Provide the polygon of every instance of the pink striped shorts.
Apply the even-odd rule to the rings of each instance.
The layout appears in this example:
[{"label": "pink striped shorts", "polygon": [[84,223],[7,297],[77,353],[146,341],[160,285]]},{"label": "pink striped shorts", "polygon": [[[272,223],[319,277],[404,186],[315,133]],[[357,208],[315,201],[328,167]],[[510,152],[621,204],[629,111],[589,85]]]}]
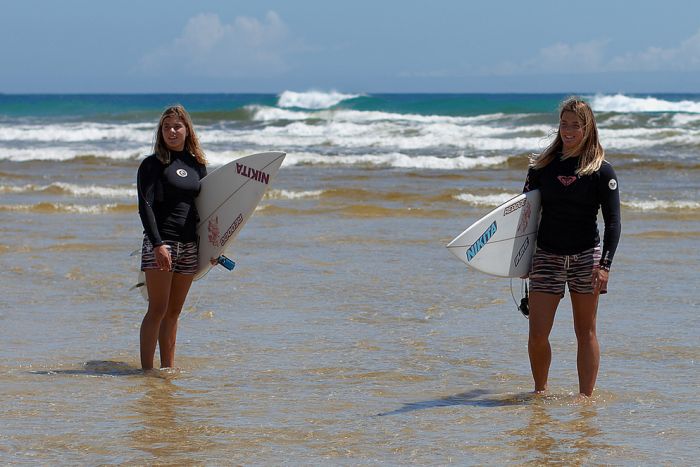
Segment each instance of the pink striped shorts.
[{"label": "pink striped shorts", "polygon": [[[184,243],[172,240],[164,240],[164,243],[170,251],[172,263],[172,268],[171,272],[190,275],[194,275],[198,270],[198,246],[197,242],[188,242]],[[156,261],[153,247],[147,236],[144,236],[141,257],[141,270],[160,269]]]},{"label": "pink striped shorts", "polygon": [[[574,255],[559,255],[548,252],[538,247],[533,257],[531,271],[529,275],[530,291],[536,291],[564,296],[566,283],[570,292],[585,294],[594,294],[594,289],[592,279],[594,271],[598,268],[601,255],[601,250],[599,245]],[[600,291],[605,294],[608,291]]]}]

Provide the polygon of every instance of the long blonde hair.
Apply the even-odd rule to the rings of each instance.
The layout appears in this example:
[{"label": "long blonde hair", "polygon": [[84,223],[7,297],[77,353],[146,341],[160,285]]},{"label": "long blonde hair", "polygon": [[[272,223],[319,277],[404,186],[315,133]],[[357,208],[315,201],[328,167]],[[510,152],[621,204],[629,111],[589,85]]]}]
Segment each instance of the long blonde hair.
[{"label": "long blonde hair", "polygon": [[164,164],[169,164],[171,159],[170,155],[170,151],[165,143],[162,131],[164,120],[169,117],[175,117],[180,119],[185,126],[187,133],[185,141],[184,149],[191,153],[200,164],[205,165],[207,162],[206,157],[201,147],[190,117],[188,113],[182,105],[178,104],[169,107],[164,110],[160,118],[154,137],[154,152],[159,160]]},{"label": "long blonde hair", "polygon": [[[576,171],[576,175],[589,175],[599,170],[604,160],[605,154],[603,147],[600,143],[596,121],[593,112],[588,103],[577,97],[568,97],[560,106],[559,118],[561,118],[564,112],[573,112],[582,123],[584,134],[582,141],[569,155],[562,156],[565,158],[578,156],[579,160],[578,167]],[[532,156],[531,166],[536,169],[541,169],[547,165],[563,151],[563,140],[559,128],[555,138],[541,154]]]}]

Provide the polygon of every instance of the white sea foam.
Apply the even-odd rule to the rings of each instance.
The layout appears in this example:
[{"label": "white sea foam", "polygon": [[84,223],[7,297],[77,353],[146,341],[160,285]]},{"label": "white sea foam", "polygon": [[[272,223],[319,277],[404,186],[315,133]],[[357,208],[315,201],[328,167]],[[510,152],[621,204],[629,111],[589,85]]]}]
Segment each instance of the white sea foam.
[{"label": "white sea foam", "polygon": [[[458,125],[451,123],[434,123],[420,125],[389,121],[381,121],[361,123],[342,121],[332,121],[320,123],[310,123],[303,121],[296,121],[284,126],[268,126],[262,129],[232,131],[224,129],[211,129],[202,134],[202,142],[225,144],[233,140],[239,143],[246,143],[264,147],[277,147],[281,148],[319,146],[332,146],[340,148],[381,148],[399,150],[418,150],[432,148],[449,148],[487,150],[504,150],[519,151],[546,146],[548,138],[543,126],[535,125],[525,128],[510,128],[485,125]],[[530,137],[517,136],[524,134],[537,135]]]},{"label": "white sea foam", "polygon": [[498,206],[518,195],[506,193],[487,195],[475,195],[468,193],[463,193],[454,196],[455,199],[475,206],[491,206],[495,207]]},{"label": "white sea foam", "polygon": [[688,200],[647,200],[630,199],[622,201],[622,205],[629,208],[642,211],[657,210],[696,210],[700,209],[700,202]]},{"label": "white sea foam", "polygon": [[111,204],[89,205],[68,204],[70,205],[55,205],[57,209],[75,213],[84,214],[100,214],[111,210],[117,207],[116,202]]},{"label": "white sea foam", "polygon": [[484,157],[467,157],[463,156],[451,157],[421,156],[410,156],[400,153],[383,154],[379,155],[374,154],[358,155],[342,155],[330,156],[311,153],[292,153],[287,156],[285,163],[291,166],[296,165],[338,165],[416,169],[434,169],[441,170],[464,169],[472,169],[478,167],[487,167],[502,164],[508,159],[504,156]]},{"label": "white sea foam", "polygon": [[[296,148],[335,147],[340,153],[344,149],[356,152],[377,149],[381,151],[420,151],[437,154],[453,151],[539,152],[547,146],[551,139],[549,126],[540,124],[525,125],[520,127],[475,122],[459,124],[453,121],[441,121],[423,122],[380,120],[360,122],[339,120],[317,121],[304,121],[298,120],[285,125],[270,125],[259,128],[222,128],[218,126],[200,128],[200,138],[208,156],[234,144],[239,147],[291,150]],[[135,136],[127,131],[122,141],[106,138],[95,142],[87,133],[78,131],[70,138],[65,134],[58,139],[45,138],[32,145],[29,134],[37,130],[26,131],[15,141],[7,142],[0,149],[0,159],[19,161],[36,160],[69,160],[79,156],[90,155],[122,160],[149,154],[152,150],[148,137]],[[679,146],[700,144],[700,129],[676,126],[601,129],[600,134],[608,150]],[[6,137],[13,131],[8,130]]]},{"label": "white sea foam", "polygon": [[[87,205],[71,204],[49,203],[47,204],[58,212],[63,212],[81,214],[102,214],[111,210],[119,206],[115,203],[111,204]],[[14,204],[10,205],[0,205],[0,211],[16,211],[14,212],[31,211],[37,207],[35,205],[19,204]]]},{"label": "white sea foam", "polygon": [[36,185],[30,184],[14,186],[0,185],[0,193],[11,193],[16,194],[45,192],[57,189],[70,196],[81,197],[103,198],[107,199],[132,198],[136,196],[136,189],[135,185],[130,187],[109,187],[92,185],[84,186],[60,182],[56,182],[48,185]]},{"label": "white sea foam", "polygon": [[323,190],[295,191],[287,190],[273,189],[266,192],[265,197],[267,199],[285,200],[308,199],[318,198],[323,194]]},{"label": "white sea foam", "polygon": [[662,127],[664,128],[634,128],[612,129],[600,129],[600,136],[607,150],[625,150],[658,147],[670,147],[684,145],[694,145],[700,143],[700,131],[688,129],[684,130],[677,128]]},{"label": "white sea foam", "polygon": [[0,160],[9,160],[17,162],[23,162],[35,160],[54,161],[69,161],[84,156],[93,156],[102,157],[115,160],[126,160],[136,158],[150,153],[151,149],[147,147],[137,149],[125,150],[106,150],[97,146],[92,147],[51,146],[49,147],[21,148],[3,148],[0,152]]},{"label": "white sea foam", "polygon": [[700,113],[700,102],[688,100],[676,101],[672,101],[651,97],[632,97],[621,94],[613,95],[596,95],[591,100],[591,106],[594,111],[603,112],[619,112],[623,113],[636,112],[677,112]]},{"label": "white sea foam", "polygon": [[103,124],[87,122],[81,123],[36,125],[9,125],[0,126],[0,141],[27,142],[87,142],[91,141],[104,142],[109,140],[118,141],[142,142],[151,140],[153,135],[153,125],[135,124]]},{"label": "white sea foam", "polygon": [[275,107],[271,107],[252,105],[245,108],[251,112],[253,120],[263,122],[291,120],[289,121],[300,120],[306,120],[316,116],[316,113],[288,110]]},{"label": "white sea foam", "polygon": [[345,100],[352,99],[360,96],[356,94],[345,94],[334,91],[329,92],[315,91],[300,92],[288,91],[284,91],[279,97],[277,106],[284,108],[326,109],[333,106]]},{"label": "white sea foam", "polygon": [[692,126],[697,125],[700,121],[700,114],[691,114],[679,113],[673,115],[672,119],[672,123],[674,127],[679,127]]},{"label": "white sea foam", "polygon": [[488,114],[466,117],[461,117],[438,115],[405,114],[376,111],[366,111],[345,109],[331,110],[301,111],[262,106],[249,106],[248,108],[253,115],[253,119],[257,121],[294,120],[304,120],[315,119],[323,121],[341,121],[362,123],[381,121],[425,123],[447,123],[462,124],[499,122],[505,119],[511,121],[523,115],[507,115],[502,113]]},{"label": "white sea foam", "polygon": [[[655,210],[696,210],[700,209],[700,202],[687,200],[646,200],[630,199],[621,202],[624,207],[636,210],[646,211]],[[476,195],[468,193],[454,195],[454,199],[476,206],[489,206],[494,207],[498,206],[518,195],[516,194],[505,193],[485,195]]]},{"label": "white sea foam", "polygon": [[[199,125],[197,129],[208,158],[215,165],[220,165],[238,156],[266,150],[285,150],[289,152],[374,155],[383,162],[373,165],[402,166],[434,163],[418,159],[409,164],[390,159],[387,163],[386,154],[406,154],[406,158],[433,156],[444,161],[444,154],[474,155],[488,153],[508,155],[525,152],[540,152],[551,142],[553,127],[537,115],[497,113],[467,117],[436,115],[402,114],[389,112],[323,108],[319,110],[306,108],[250,106],[254,122],[221,122]],[[138,158],[152,152],[153,122],[121,124],[88,122],[59,124],[31,124],[25,120],[0,126],[0,160],[24,161],[33,160],[69,160],[88,155],[118,160]],[[653,98],[639,98],[618,95],[593,97],[593,101],[601,108],[615,108],[624,113],[609,116],[601,122],[600,131],[604,146],[609,151],[640,151],[646,153],[671,148],[681,156],[694,153],[693,149],[700,144],[700,103],[696,103],[699,113],[663,113],[648,115],[633,114],[635,108],[644,109],[690,107],[689,101],[675,102]],[[281,95],[290,103],[293,97],[311,99],[311,93],[295,93],[288,91]],[[325,98],[355,97],[350,94],[320,93]],[[472,157],[466,165],[474,164]],[[357,164],[367,164],[366,159]]]}]

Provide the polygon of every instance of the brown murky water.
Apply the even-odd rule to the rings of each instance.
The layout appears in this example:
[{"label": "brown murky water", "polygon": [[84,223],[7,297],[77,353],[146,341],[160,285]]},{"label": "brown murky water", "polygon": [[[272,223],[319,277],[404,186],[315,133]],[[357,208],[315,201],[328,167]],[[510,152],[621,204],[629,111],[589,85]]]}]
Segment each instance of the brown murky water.
[{"label": "brown murky water", "polygon": [[[0,461],[4,464],[156,464],[160,465],[317,464],[686,465],[697,463],[700,414],[697,395],[700,346],[698,243],[699,209],[644,210],[625,205],[623,235],[608,295],[602,299],[599,322],[602,362],[597,391],[591,403],[576,402],[575,341],[568,298],[562,301],[552,338],[551,395],[533,398],[526,348],[527,323],[514,306],[509,281],[467,271],[443,246],[490,206],[456,197],[461,194],[496,197],[519,191],[523,170],[503,168],[462,172],[288,167],[282,169],[271,193],[228,253],[238,263],[233,273],[217,268],[194,286],[180,323],[176,369],[145,376],[138,368],[138,331],[145,305],[138,293],[128,291],[136,276],[136,262],[128,254],[139,246],[140,230],[134,200],[128,197],[137,161],[98,167],[76,163],[91,181],[127,192],[126,196],[97,197],[37,189],[2,193],[0,331]],[[31,170],[0,162],[3,177],[41,172],[60,180],[59,163],[33,162]],[[648,190],[643,173],[618,170],[623,183],[641,199]],[[27,174],[23,184],[49,185]],[[697,178],[683,182],[697,190]],[[668,174],[669,182],[684,175]]]}]

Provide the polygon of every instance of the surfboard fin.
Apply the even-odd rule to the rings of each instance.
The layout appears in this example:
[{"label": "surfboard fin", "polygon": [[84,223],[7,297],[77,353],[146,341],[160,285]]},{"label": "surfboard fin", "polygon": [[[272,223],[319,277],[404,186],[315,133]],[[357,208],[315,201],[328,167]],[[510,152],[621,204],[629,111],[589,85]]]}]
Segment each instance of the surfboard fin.
[{"label": "surfboard fin", "polygon": [[130,288],[129,291],[132,291],[136,289],[144,286],[145,284],[145,282],[139,282]]}]

